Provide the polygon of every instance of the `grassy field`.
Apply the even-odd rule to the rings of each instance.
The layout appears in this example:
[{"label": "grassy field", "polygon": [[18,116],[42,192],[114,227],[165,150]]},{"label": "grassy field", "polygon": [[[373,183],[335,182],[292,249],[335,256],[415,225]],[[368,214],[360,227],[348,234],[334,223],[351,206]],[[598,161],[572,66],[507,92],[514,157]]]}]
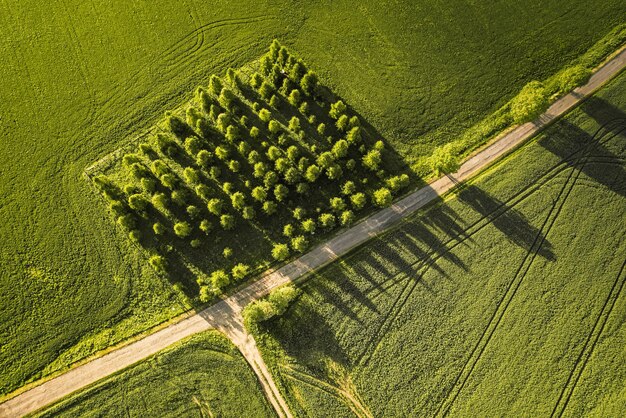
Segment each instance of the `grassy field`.
[{"label": "grassy field", "polygon": [[302,285],[303,295],[284,315],[260,329],[264,355],[294,409],[300,416],[345,416],[350,409],[360,416],[509,416],[622,416],[626,412],[624,403],[626,324],[626,196],[626,73],[532,142],[442,202],[435,204],[395,230],[355,251],[350,257],[327,268]]},{"label": "grassy field", "polygon": [[90,3],[62,0],[44,5],[31,0],[18,2],[6,0],[0,3],[2,75],[0,82],[0,206],[2,246],[0,252],[0,394],[4,394],[188,309],[181,294],[157,277],[111,223],[103,204],[82,174],[86,166],[122,145],[129,135],[153,124],[165,110],[176,106],[211,73],[221,73],[229,66],[237,67],[259,56],[273,38],[280,39],[320,72],[321,79],[369,120],[410,164],[503,104],[529,80],[545,78],[567,64],[624,19],[624,2],[611,0],[592,6],[579,0],[563,5],[560,1],[501,2],[473,6],[458,2],[403,2],[393,5],[370,1],[357,4],[345,2],[239,2],[235,8],[230,2],[124,2]]},{"label": "grassy field", "polygon": [[253,373],[235,346],[218,332],[206,332],[192,337],[75,395],[40,413],[37,417],[108,417],[131,416],[186,417],[273,417],[271,408],[265,399]]}]

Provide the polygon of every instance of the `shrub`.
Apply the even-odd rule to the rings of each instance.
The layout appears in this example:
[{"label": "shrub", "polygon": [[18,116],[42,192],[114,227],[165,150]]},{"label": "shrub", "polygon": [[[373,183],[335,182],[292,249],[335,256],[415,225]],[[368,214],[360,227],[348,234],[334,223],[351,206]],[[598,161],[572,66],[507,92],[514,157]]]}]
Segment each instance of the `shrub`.
[{"label": "shrub", "polygon": [[276,198],[279,202],[283,201],[287,196],[289,192],[289,190],[285,185],[279,184],[275,186],[274,190],[274,194]]},{"label": "shrub", "polygon": [[559,94],[565,94],[586,83],[592,75],[592,71],[581,65],[576,65],[565,69],[556,76],[556,83]]},{"label": "shrub", "polygon": [[158,273],[164,273],[167,271],[168,263],[167,265],[167,260],[163,257],[159,255],[154,255],[149,258],[149,263],[151,267],[155,269]]},{"label": "shrub", "polygon": [[251,206],[245,206],[242,210],[242,217],[247,220],[251,220],[255,218],[256,213],[253,207]]},{"label": "shrub", "polygon": [[329,116],[334,119],[339,119],[340,116],[346,112],[347,108],[346,104],[341,100],[339,100],[330,106]]},{"label": "shrub", "polygon": [[408,186],[409,184],[409,176],[406,174],[402,174],[397,176],[391,177],[386,180],[386,184],[388,188],[392,190],[394,192],[398,191]]},{"label": "shrub", "polygon": [[265,163],[261,162],[257,162],[254,166],[254,170],[253,175],[255,178],[259,178],[263,177],[266,173],[266,167]]},{"label": "shrub", "polygon": [[296,185],[296,192],[299,194],[307,194],[310,190],[309,184],[301,182]]},{"label": "shrub", "polygon": [[326,171],[326,173],[327,177],[331,180],[336,180],[342,177],[343,171],[340,165],[338,164],[333,164],[333,165],[329,167]]},{"label": "shrub", "polygon": [[136,229],[135,230],[131,230],[128,235],[131,242],[138,243],[140,242],[142,236],[140,231]]},{"label": "shrub", "polygon": [[207,204],[207,208],[209,212],[217,216],[221,214],[223,207],[223,202],[221,199],[217,198],[211,198]]},{"label": "shrub", "polygon": [[154,206],[158,209],[165,211],[167,208],[169,201],[169,199],[165,193],[163,193],[159,192],[154,194],[151,199],[153,206]]},{"label": "shrub", "polygon": [[537,81],[532,81],[523,87],[519,94],[511,100],[510,109],[510,114],[514,122],[519,124],[536,119],[545,109],[547,107],[548,101],[546,90],[541,82]]},{"label": "shrub", "polygon": [[280,124],[275,120],[270,120],[268,124],[268,129],[270,133],[275,134],[279,133],[281,129]]},{"label": "shrub", "polygon": [[184,221],[182,222],[177,222],[174,226],[174,233],[179,237],[183,238],[189,236],[191,233],[192,229],[190,225],[186,222]]},{"label": "shrub", "polygon": [[300,131],[301,126],[300,125],[300,121],[297,117],[293,116],[290,120],[289,124],[288,126],[291,131],[296,132]]},{"label": "shrub", "polygon": [[340,197],[334,197],[330,199],[330,206],[333,211],[338,212],[345,210],[346,206],[346,204],[344,200]]},{"label": "shrub", "polygon": [[257,300],[247,305],[243,311],[242,314],[244,318],[244,322],[247,327],[255,326],[260,322],[266,321],[277,314],[275,307],[268,301],[261,299],[262,300]]},{"label": "shrub", "polygon": [[248,276],[250,272],[250,268],[247,264],[239,263],[233,267],[232,272],[232,277],[236,280],[242,280]]},{"label": "shrub", "polygon": [[386,207],[391,204],[393,199],[392,194],[390,190],[384,187],[382,187],[374,192],[372,202],[377,206],[382,207]]},{"label": "shrub", "polygon": [[272,250],[272,256],[275,260],[282,261],[288,258],[290,254],[289,247],[285,244],[275,244]]},{"label": "shrub", "polygon": [[149,202],[147,200],[143,195],[139,194],[134,194],[130,196],[129,197],[128,201],[129,203],[129,207],[134,210],[143,211],[147,209],[148,205]]},{"label": "shrub", "polygon": [[367,199],[365,194],[360,192],[359,193],[353,194],[350,198],[353,207],[357,210],[359,210],[363,208],[367,202]]},{"label": "shrub", "polygon": [[292,237],[295,230],[292,224],[286,224],[283,228],[283,235],[287,237]]},{"label": "shrub", "polygon": [[220,216],[220,224],[224,230],[231,230],[234,228],[235,224],[235,218],[231,215],[225,214]]},{"label": "shrub", "polygon": [[336,159],[343,158],[347,155],[349,146],[347,141],[342,139],[333,144],[332,151]]},{"label": "shrub", "polygon": [[380,151],[376,149],[371,149],[362,159],[363,165],[370,170],[373,171],[377,171],[382,160]]},{"label": "shrub", "polygon": [[329,229],[334,227],[336,222],[336,219],[334,215],[329,213],[324,213],[319,216],[319,224],[324,228],[325,228]]},{"label": "shrub", "polygon": [[351,225],[354,221],[355,217],[354,213],[350,210],[346,210],[341,213],[340,220],[342,226],[347,226]]},{"label": "shrub", "polygon": [[276,184],[278,182],[279,178],[275,171],[269,171],[265,174],[264,179],[264,183],[265,187],[269,188]]},{"label": "shrub", "polygon": [[271,215],[277,212],[277,205],[275,202],[271,201],[265,201],[263,205],[263,210],[267,215]]},{"label": "shrub", "polygon": [[200,230],[206,234],[207,234],[211,231],[213,227],[212,223],[208,220],[207,219],[203,219],[200,223],[199,228]]},{"label": "shrub", "polygon": [[155,222],[152,227],[153,231],[156,235],[161,235],[165,233],[166,232],[166,228],[165,227],[162,223],[158,222]]},{"label": "shrub", "polygon": [[265,189],[259,186],[257,186],[252,190],[251,194],[253,198],[257,201],[261,202],[265,201],[267,197],[267,193]]},{"label": "shrub", "polygon": [[233,250],[229,247],[225,247],[223,250],[222,254],[224,258],[228,259],[232,257],[233,255]]},{"label": "shrub", "polygon": [[438,176],[447,173],[452,173],[458,170],[459,166],[458,159],[455,155],[453,148],[453,144],[451,143],[436,148],[430,158],[430,164],[432,169]]},{"label": "shrub", "polygon": [[217,270],[212,272],[209,279],[214,289],[215,289],[221,292],[221,290],[230,284],[230,278],[228,274],[223,270]]},{"label": "shrub", "polygon": [[305,176],[306,180],[310,182],[311,183],[315,182],[319,176],[321,172],[320,168],[316,165],[313,164],[308,167],[306,171]]}]

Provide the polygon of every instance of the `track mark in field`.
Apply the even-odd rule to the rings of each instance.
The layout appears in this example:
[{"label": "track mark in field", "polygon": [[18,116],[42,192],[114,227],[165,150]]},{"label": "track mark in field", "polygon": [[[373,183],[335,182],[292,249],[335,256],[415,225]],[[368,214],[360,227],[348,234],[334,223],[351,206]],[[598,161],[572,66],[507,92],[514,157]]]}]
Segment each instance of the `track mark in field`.
[{"label": "track mark in field", "polygon": [[527,254],[497,306],[480,338],[472,350],[466,362],[454,381],[452,387],[435,412],[435,416],[446,416],[473,372],[480,358],[484,352],[506,312],[510,304],[532,264],[538,252],[554,224],[585,166],[589,155],[595,146],[603,142],[601,140],[608,136],[610,140],[626,128],[622,120],[616,120],[620,130],[614,132],[606,126],[613,126],[613,122],[600,127],[583,149],[583,155],[573,164],[570,172],[544,222],[530,250]]},{"label": "track mark in field", "polygon": [[309,374],[285,365],[281,365],[282,372],[291,379],[306,384],[330,395],[346,404],[355,415],[360,418],[372,418],[373,416],[362,400],[358,395],[355,390],[351,390],[333,385]]},{"label": "track mark in field", "polygon": [[621,268],[605,301],[590,333],[577,359],[573,369],[571,371],[567,381],[562,390],[551,414],[552,417],[561,417],[565,411],[582,374],[585,369],[598,341],[604,330],[615,305],[621,294],[626,281],[625,266],[626,268],[626,259],[622,264]]}]

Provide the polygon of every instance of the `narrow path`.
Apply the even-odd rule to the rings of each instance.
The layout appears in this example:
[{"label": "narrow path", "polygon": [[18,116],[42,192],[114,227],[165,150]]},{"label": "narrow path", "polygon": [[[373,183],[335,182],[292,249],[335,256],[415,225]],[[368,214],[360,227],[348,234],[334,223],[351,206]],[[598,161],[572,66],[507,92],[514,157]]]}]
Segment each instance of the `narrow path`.
[{"label": "narrow path", "polygon": [[453,188],[457,183],[470,178],[519,145],[592,94],[602,85],[626,67],[626,49],[608,62],[593,75],[587,84],[558,100],[536,121],[522,125],[506,134],[466,161],[455,174],[443,177],[403,198],[390,207],[377,212],[292,262],[266,275],[242,290],[195,315],[158,331],[153,334],[68,371],[10,399],[0,405],[0,417],[18,417],[33,412],[109,375],[125,368],[153,354],[186,337],[208,329],[219,329],[226,333],[240,349],[257,375],[268,398],[280,417],[291,417],[286,404],[276,387],[257,349],[254,340],[245,333],[240,318],[241,312],[248,303],[266,295],[275,288],[303,277],[312,271],[321,268],[377,235],[387,230],[425,205]]}]

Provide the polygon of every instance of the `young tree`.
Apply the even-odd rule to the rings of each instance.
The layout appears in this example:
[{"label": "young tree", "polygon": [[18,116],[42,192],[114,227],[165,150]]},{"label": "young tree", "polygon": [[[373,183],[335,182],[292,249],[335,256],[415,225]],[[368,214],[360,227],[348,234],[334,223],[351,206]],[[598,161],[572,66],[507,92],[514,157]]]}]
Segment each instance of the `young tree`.
[{"label": "young tree", "polygon": [[280,261],[284,260],[288,258],[290,254],[289,247],[285,244],[275,244],[272,250],[272,257],[276,260]]},{"label": "young tree", "polygon": [[291,224],[285,224],[283,228],[283,235],[287,237],[292,237],[294,233],[295,229],[293,225]]},{"label": "young tree", "polygon": [[217,270],[212,272],[209,279],[214,289],[218,290],[219,292],[230,284],[230,278],[228,274],[223,270]]},{"label": "young tree", "polygon": [[199,228],[201,231],[208,235],[208,233],[212,230],[213,226],[212,224],[209,220],[205,219],[203,219],[200,223]]},{"label": "young tree", "polygon": [[264,202],[267,198],[267,193],[265,189],[263,187],[257,186],[252,190],[251,194],[253,198],[254,199],[259,202]]},{"label": "young tree", "polygon": [[381,207],[386,207],[391,204],[393,199],[392,194],[390,190],[384,187],[377,189],[373,194],[372,200],[375,205]]},{"label": "young tree", "polygon": [[361,128],[357,126],[352,128],[351,128],[346,137],[346,141],[347,140],[349,144],[356,144],[360,142],[362,137],[361,132]]},{"label": "young tree", "polygon": [[171,192],[171,200],[180,206],[184,206],[185,205],[187,201],[187,196],[188,198],[186,191],[183,189],[178,189]]},{"label": "young tree", "polygon": [[156,235],[162,235],[166,232],[166,228],[165,227],[162,223],[158,222],[155,222],[152,227],[153,231],[155,234]]},{"label": "young tree", "polygon": [[271,107],[276,109],[280,105],[280,101],[277,95],[276,94],[272,94],[271,98],[270,96],[269,104]]},{"label": "young tree", "polygon": [[261,121],[266,122],[266,123],[270,121],[271,117],[271,115],[270,111],[264,108],[258,112],[259,118]]},{"label": "young tree", "polygon": [[279,178],[275,171],[269,171],[265,174],[264,179],[264,183],[265,187],[269,188],[273,186],[278,182]]},{"label": "young tree", "polygon": [[315,182],[318,178],[321,172],[320,168],[317,165],[313,164],[308,167],[306,171],[305,176],[306,180],[310,182],[311,183]]},{"label": "young tree", "polygon": [[175,188],[176,187],[178,183],[177,178],[173,175],[168,173],[161,176],[160,180],[163,185],[164,186],[171,190]]},{"label": "young tree", "polygon": [[347,155],[349,146],[347,141],[342,139],[341,139],[334,144],[332,148],[332,152],[337,159],[343,158]]},{"label": "young tree", "polygon": [[347,107],[342,100],[339,100],[330,106],[329,116],[334,119],[339,119],[340,116],[346,112],[347,108]]},{"label": "young tree", "polygon": [[317,128],[317,131],[320,136],[323,136],[325,133],[326,129],[326,125],[324,123],[320,123]]},{"label": "young tree", "polygon": [[159,273],[163,274],[167,272],[167,269],[168,265],[167,260],[162,256],[158,255],[154,255],[150,257],[149,262],[150,266],[156,270]]},{"label": "young tree", "polygon": [[382,161],[382,157],[380,151],[376,149],[371,149],[362,159],[363,165],[370,170],[374,171],[378,170],[379,166]]},{"label": "young tree", "polygon": [[409,185],[409,176],[406,174],[402,174],[400,175],[388,178],[385,183],[390,190],[394,192],[401,190]]},{"label": "young tree", "polygon": [[271,96],[272,95],[274,90],[271,84],[267,81],[263,81],[259,89],[259,94],[265,101],[270,100]]},{"label": "young tree", "polygon": [[217,179],[220,175],[221,173],[221,169],[217,166],[211,166],[209,170],[210,177],[213,179]]},{"label": "young tree", "polygon": [[262,162],[258,162],[254,164],[254,170],[253,175],[255,178],[259,178],[263,177],[266,173],[267,169],[265,163]]},{"label": "young tree", "polygon": [[314,220],[310,218],[302,221],[301,226],[302,230],[307,233],[312,234],[314,233],[316,228],[316,224]]},{"label": "young tree", "polygon": [[329,213],[324,213],[319,216],[319,224],[324,228],[329,229],[334,227],[336,222],[336,219],[334,215]]},{"label": "young tree", "polygon": [[250,128],[250,137],[254,139],[258,138],[260,133],[259,129],[256,127],[254,126]]},{"label": "young tree", "polygon": [[232,144],[237,140],[239,139],[239,132],[237,128],[233,125],[228,125],[226,129],[226,133],[225,136],[227,140],[230,144]]},{"label": "young tree", "polygon": [[203,167],[207,167],[209,165],[212,160],[212,153],[206,150],[201,150],[197,153],[196,158],[196,162],[199,166]]},{"label": "young tree", "polygon": [[231,195],[231,200],[233,208],[237,210],[242,210],[245,205],[245,197],[243,193],[241,192],[235,192],[235,193]]},{"label": "young tree", "polygon": [[281,150],[277,147],[273,145],[268,148],[267,154],[268,158],[272,161],[276,161],[282,154]]},{"label": "young tree", "polygon": [[263,211],[268,215],[273,215],[277,210],[277,205],[275,202],[271,201],[267,201],[263,203]]},{"label": "young tree", "polygon": [[197,206],[193,205],[188,205],[186,209],[187,212],[191,219],[196,219],[200,216],[201,212],[199,208]]},{"label": "young tree", "polygon": [[221,215],[221,214],[223,207],[223,202],[221,199],[217,198],[211,198],[207,204],[207,208],[210,213],[217,216]]},{"label": "young tree", "polygon": [[291,131],[296,132],[296,133],[300,131],[301,128],[300,124],[300,120],[296,117],[295,116],[290,119],[289,126],[288,126]]},{"label": "young tree", "polygon": [[225,193],[229,195],[233,193],[235,189],[233,184],[230,182],[224,182],[222,185],[222,189],[224,192]]},{"label": "young tree", "polygon": [[439,176],[443,174],[449,174],[457,171],[459,167],[458,159],[455,155],[452,142],[443,146],[436,148],[430,158],[431,166],[432,170]]},{"label": "young tree", "polygon": [[348,116],[344,114],[339,117],[339,119],[337,119],[336,124],[337,128],[342,132],[344,132],[347,130],[349,121]]},{"label": "young tree", "polygon": [[347,181],[342,185],[341,192],[342,194],[347,196],[352,194],[356,191],[356,187],[353,181]]},{"label": "young tree", "polygon": [[331,165],[326,171],[326,173],[327,177],[331,180],[336,180],[342,177],[343,171],[340,165],[335,163],[335,164]]},{"label": "young tree", "polygon": [[236,173],[240,171],[241,166],[239,161],[235,160],[230,160],[228,164],[229,170],[234,173]]},{"label": "young tree", "polygon": [[309,185],[307,183],[301,182],[296,185],[296,192],[299,194],[304,195],[309,193],[310,189]]},{"label": "young tree", "polygon": [[295,89],[293,89],[289,95],[288,101],[292,106],[297,107],[301,101],[301,94],[299,90]]},{"label": "young tree", "polygon": [[284,200],[287,196],[289,192],[289,189],[285,186],[281,184],[277,184],[274,189],[274,194],[276,198],[276,200],[280,202]]},{"label": "young tree", "polygon": [[279,158],[275,160],[275,170],[280,173],[284,173],[290,166],[291,168],[291,163],[286,158],[282,157]]},{"label": "young tree", "polygon": [[227,129],[229,125],[230,120],[229,116],[225,113],[221,113],[217,116],[216,121],[216,126],[220,132],[225,133],[227,132]]},{"label": "young tree", "polygon": [[242,217],[247,220],[251,220],[255,218],[256,212],[252,206],[245,206],[242,210]]},{"label": "young tree", "polygon": [[330,205],[331,209],[335,212],[340,212],[346,209],[346,204],[344,200],[340,197],[335,197],[330,199]]},{"label": "young tree", "polygon": [[183,172],[183,176],[184,176],[186,182],[190,184],[194,184],[198,183],[200,179],[200,175],[199,171],[191,167],[186,167]]},{"label": "young tree", "polygon": [[202,245],[202,241],[200,239],[196,238],[197,239],[192,239],[190,242],[190,244],[192,248],[198,248]]},{"label": "young tree", "polygon": [[353,194],[350,198],[350,200],[354,209],[359,210],[363,208],[367,202],[367,199],[365,194],[360,192]]},{"label": "young tree", "polygon": [[279,133],[281,131],[281,127],[279,123],[275,120],[270,120],[268,124],[268,129],[270,133],[275,135]]},{"label": "young tree", "polygon": [[129,198],[128,200],[129,206],[131,209],[139,211],[143,211],[147,209],[149,203],[148,201],[143,195],[139,194],[132,194]]},{"label": "young tree", "polygon": [[306,250],[308,246],[308,241],[304,236],[300,235],[291,239],[291,247],[296,251],[300,253],[304,253]]},{"label": "young tree", "polygon": [[287,149],[286,153],[289,160],[295,162],[298,157],[299,157],[300,153],[300,152],[297,146],[293,145],[292,145]]},{"label": "young tree", "polygon": [[221,146],[217,146],[214,151],[215,152],[215,156],[220,160],[224,161],[228,158],[230,153],[229,152],[228,148]]},{"label": "young tree", "polygon": [[222,90],[223,86],[221,80],[215,75],[211,75],[209,82],[209,90],[214,96],[218,96]]},{"label": "young tree", "polygon": [[354,213],[350,210],[346,210],[341,213],[340,217],[340,221],[342,226],[347,226],[351,225],[354,221],[355,217]]},{"label": "young tree", "polygon": [[332,165],[335,161],[335,157],[331,152],[327,151],[319,155],[316,161],[319,166],[324,169],[326,169],[332,166]]},{"label": "young tree", "polygon": [[300,180],[300,173],[297,168],[294,167],[290,165],[284,173],[284,178],[287,183],[291,185],[294,184]]},{"label": "young tree", "polygon": [[167,209],[167,207],[169,203],[169,200],[166,194],[161,192],[158,192],[153,195],[151,200],[153,205],[156,208],[162,211],[168,210]]},{"label": "young tree", "polygon": [[169,174],[169,168],[165,162],[159,159],[152,161],[151,169],[155,176],[159,177],[165,174]]},{"label": "young tree", "polygon": [[224,230],[231,230],[234,228],[235,224],[235,218],[231,215],[225,214],[220,216],[220,224]]},{"label": "young tree", "polygon": [[242,280],[246,278],[249,274],[250,272],[250,267],[247,265],[242,263],[238,263],[233,267],[232,272],[232,277],[236,280]]},{"label": "young tree", "polygon": [[294,218],[299,221],[303,219],[306,214],[306,210],[304,208],[300,207],[296,207],[292,212]]},{"label": "young tree", "polygon": [[306,94],[311,95],[316,91],[318,84],[318,78],[315,72],[309,70],[301,79],[300,85],[302,89]]},{"label": "young tree", "polygon": [[261,75],[257,72],[255,72],[251,78],[251,82],[250,83],[253,88],[257,89],[259,88],[263,81],[263,79]]},{"label": "young tree", "polygon": [[175,223],[174,227],[174,231],[177,236],[182,238],[186,237],[190,235],[192,231],[191,227],[187,222],[183,221],[184,222],[179,222]]}]

